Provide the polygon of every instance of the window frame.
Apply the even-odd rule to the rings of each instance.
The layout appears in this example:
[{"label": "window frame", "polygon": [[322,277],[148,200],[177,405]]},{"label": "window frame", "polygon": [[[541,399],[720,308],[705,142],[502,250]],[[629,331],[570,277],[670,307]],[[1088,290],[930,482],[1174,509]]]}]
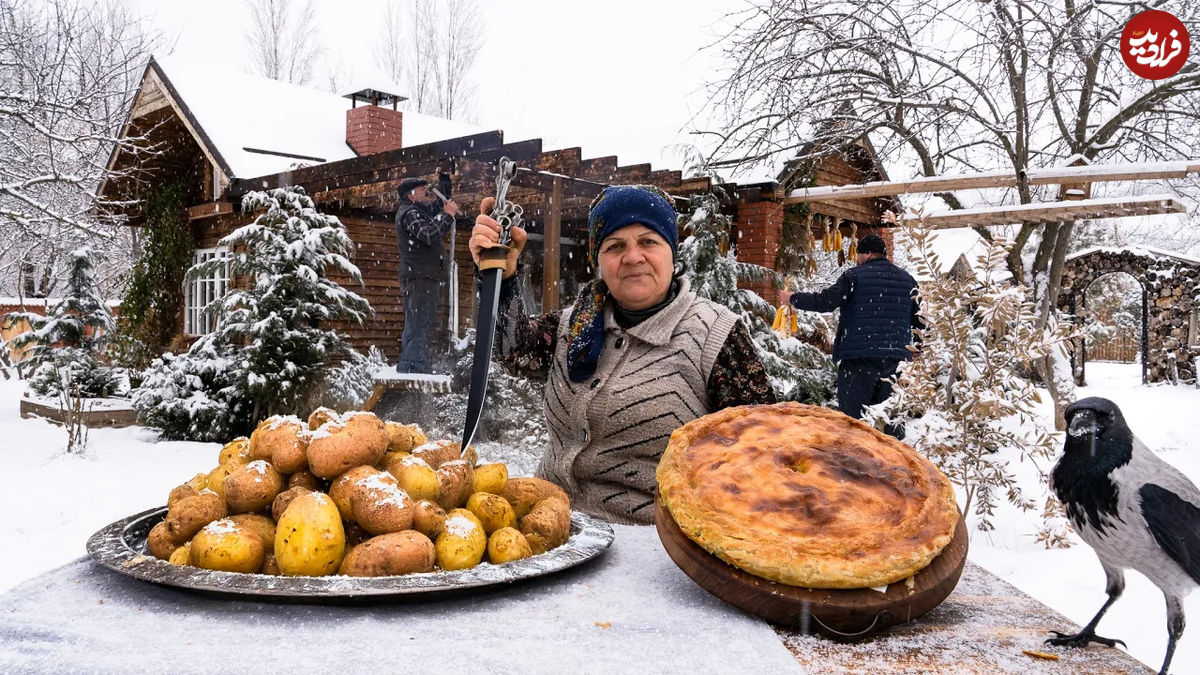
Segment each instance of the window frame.
[{"label": "window frame", "polygon": [[226,261],[223,272],[196,279],[191,279],[184,282],[184,334],[190,337],[198,337],[214,332],[217,328],[217,317],[204,313],[203,308],[213,301],[225,295],[230,286],[230,256],[228,247],[194,248],[193,255],[193,266],[205,263],[215,259],[222,259]]}]

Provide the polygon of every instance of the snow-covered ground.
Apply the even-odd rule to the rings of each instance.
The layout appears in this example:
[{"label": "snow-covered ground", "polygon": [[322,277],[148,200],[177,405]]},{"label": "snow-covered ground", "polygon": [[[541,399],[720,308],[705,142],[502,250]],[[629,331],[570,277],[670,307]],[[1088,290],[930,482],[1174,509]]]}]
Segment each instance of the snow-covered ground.
[{"label": "snow-covered ground", "polygon": [[[0,557],[0,594],[28,578],[83,556],[86,537],[102,526],[121,517],[164,503],[169,488],[216,464],[219,445],[212,443],[156,442],[156,434],[140,428],[92,430],[89,454],[82,457],[64,456],[65,431],[42,420],[21,420],[17,411],[22,383],[0,380],[0,465],[4,466],[4,488],[0,490],[0,511],[9,515],[0,525],[1,538],[22,553]],[[1104,576],[1092,551],[1082,543],[1065,550],[1046,550],[1033,539],[1040,523],[1037,514],[1023,514],[1005,507],[995,520],[997,529],[990,533],[973,532],[970,558],[1082,625],[1104,602]],[[1132,429],[1146,444],[1194,480],[1200,483],[1200,442],[1191,431],[1192,416],[1200,409],[1200,389],[1184,386],[1140,386],[1139,367],[1096,363],[1088,365],[1089,386],[1078,391],[1079,396],[1105,396],[1119,403]],[[1131,571],[1127,576],[1127,590],[1101,623],[1100,634],[1125,640],[1134,656],[1157,669],[1166,643],[1165,608],[1161,593],[1146,579]],[[1200,592],[1184,601],[1194,625],[1180,643],[1171,672],[1200,674]],[[1041,495],[1033,468],[1023,465],[1019,471],[1025,490]]]}]

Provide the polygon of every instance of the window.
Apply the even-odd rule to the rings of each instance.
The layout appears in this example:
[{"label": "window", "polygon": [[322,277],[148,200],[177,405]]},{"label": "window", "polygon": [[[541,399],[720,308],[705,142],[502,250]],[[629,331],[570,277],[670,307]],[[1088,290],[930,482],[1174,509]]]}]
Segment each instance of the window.
[{"label": "window", "polygon": [[[185,333],[194,336],[212,333],[216,327],[216,317],[202,311],[209,303],[224,296],[228,288],[228,266],[224,265],[209,274],[185,282]],[[219,259],[228,260],[228,250],[221,248],[195,249],[193,259],[193,266]]]}]

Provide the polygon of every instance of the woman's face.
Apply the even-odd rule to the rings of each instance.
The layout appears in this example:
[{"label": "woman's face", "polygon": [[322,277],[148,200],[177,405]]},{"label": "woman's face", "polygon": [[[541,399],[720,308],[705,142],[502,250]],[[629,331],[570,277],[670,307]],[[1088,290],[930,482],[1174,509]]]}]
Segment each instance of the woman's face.
[{"label": "woman's face", "polygon": [[600,276],[607,286],[615,301],[624,309],[639,310],[651,307],[664,300],[667,296],[674,268],[673,254],[669,243],[656,232],[641,224],[634,224],[622,228],[605,238],[599,246],[598,258]]}]

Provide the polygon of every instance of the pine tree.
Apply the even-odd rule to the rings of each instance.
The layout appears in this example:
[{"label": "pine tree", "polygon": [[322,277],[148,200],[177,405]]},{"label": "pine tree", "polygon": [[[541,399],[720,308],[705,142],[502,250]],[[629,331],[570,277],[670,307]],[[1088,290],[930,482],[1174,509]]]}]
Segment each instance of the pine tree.
[{"label": "pine tree", "polygon": [[1030,510],[1036,505],[1021,492],[1008,463],[1014,451],[1021,462],[1029,459],[1045,479],[1044,463],[1048,463],[1057,446],[1052,427],[1048,428],[1036,407],[1040,400],[1035,385],[1022,375],[1033,361],[1061,348],[1074,336],[1073,329],[1065,324],[1039,329],[1036,301],[1030,288],[1012,283],[1003,271],[1008,249],[1003,241],[986,242],[977,267],[983,278],[939,274],[940,263],[932,245],[937,236],[918,219],[905,222],[908,255],[920,284],[921,315],[926,327],[918,332],[921,344],[913,359],[900,365],[892,398],[867,411],[867,421],[906,424],[906,440],[938,465],[964,496],[963,511],[976,513],[980,529],[991,529],[990,519],[1000,501],[1006,499],[1019,509]]},{"label": "pine tree", "polygon": [[[698,295],[728,307],[737,314],[748,327],[766,371],[781,400],[793,400],[822,406],[833,397],[834,373],[831,359],[814,346],[795,338],[782,339],[773,331],[767,317],[773,317],[776,309],[751,289],[738,288],[739,280],[758,281],[774,277],[774,271],[762,266],[738,261],[730,240],[733,218],[720,212],[719,194],[706,193],[691,197],[691,211],[680,215],[680,230],[686,236],[679,248],[679,259],[686,267],[692,290]],[[806,323],[801,326],[799,335],[827,334],[828,328],[818,314],[802,313]]]},{"label": "pine tree", "polygon": [[[338,331],[322,326],[322,322],[345,321],[360,323],[372,311],[368,302],[327,276],[336,273],[361,284],[361,273],[347,258],[353,244],[338,218],[319,213],[301,187],[290,187],[246,194],[241,205],[244,212],[259,213],[255,221],[224,237],[219,244],[232,252],[227,259],[212,260],[189,269],[189,279],[211,275],[227,265],[234,283],[227,293],[204,309],[217,317],[217,330],[198,339],[184,357],[157,360],[150,368],[134,404],[149,420],[161,412],[163,421],[174,426],[163,433],[183,438],[196,427],[191,420],[182,425],[178,416],[187,412],[170,399],[183,397],[205,416],[209,414],[208,400],[224,406],[230,418],[222,435],[248,432],[256,422],[273,414],[300,414],[315,406],[325,380],[345,361],[362,361]],[[195,374],[195,378],[178,377],[180,372]]]},{"label": "pine tree", "polygon": [[104,396],[113,382],[111,370],[99,364],[97,357],[114,329],[115,324],[96,283],[93,255],[90,247],[85,246],[72,251],[66,289],[63,298],[43,316],[29,312],[16,312],[5,315],[5,326],[23,320],[29,323],[31,330],[16,337],[10,343],[15,349],[27,349],[26,358],[18,365],[22,375],[29,378],[30,387],[38,394],[53,395],[59,392],[63,384],[62,371],[68,369],[66,380],[68,387],[79,389],[83,396]]}]

